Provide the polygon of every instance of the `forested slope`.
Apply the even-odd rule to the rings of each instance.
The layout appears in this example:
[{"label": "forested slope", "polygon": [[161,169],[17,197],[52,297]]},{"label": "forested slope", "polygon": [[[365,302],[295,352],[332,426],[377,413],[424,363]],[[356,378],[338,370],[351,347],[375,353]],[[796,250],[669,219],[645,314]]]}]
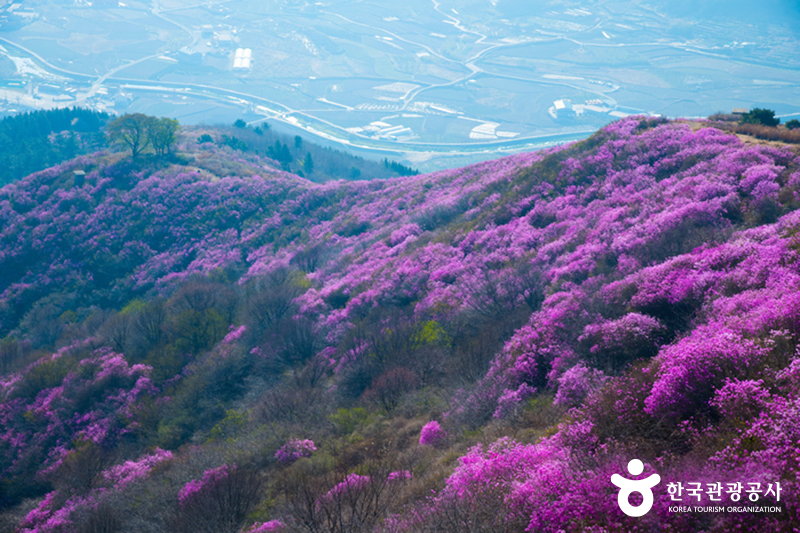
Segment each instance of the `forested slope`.
[{"label": "forested slope", "polygon": [[3,118],[0,122],[0,185],[4,185],[29,174],[44,169],[80,155],[96,151],[106,146],[102,128],[109,118],[107,114],[84,109],[56,109],[45,111],[37,111]]}]

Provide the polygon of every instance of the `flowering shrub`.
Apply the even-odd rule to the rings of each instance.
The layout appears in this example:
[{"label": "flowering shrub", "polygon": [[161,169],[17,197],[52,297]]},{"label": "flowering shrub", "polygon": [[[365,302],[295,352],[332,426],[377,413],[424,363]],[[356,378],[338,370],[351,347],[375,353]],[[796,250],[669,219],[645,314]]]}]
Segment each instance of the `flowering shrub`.
[{"label": "flowering shrub", "polygon": [[244,533],[273,533],[278,532],[284,529],[285,525],[281,521],[277,520],[269,520],[271,521],[260,523],[254,524],[251,528],[247,529]]},{"label": "flowering shrub", "polygon": [[722,386],[726,377],[736,374],[746,376],[760,366],[766,358],[767,351],[755,343],[728,329],[702,327],[697,329],[695,334],[667,348],[659,356],[661,364],[658,376],[650,394],[646,401],[645,408],[649,414],[671,414],[681,416],[686,416],[707,404],[716,390]]},{"label": "flowering shrub", "polygon": [[535,445],[520,444],[506,437],[495,442],[486,449],[480,445],[471,448],[467,454],[459,459],[459,464],[448,479],[445,488],[418,510],[401,518],[388,521],[390,531],[426,530],[445,527],[452,519],[475,530],[495,530],[499,528],[518,530],[554,532],[567,529],[577,521],[585,524],[594,517],[608,517],[618,520],[622,515],[607,487],[606,468],[599,472],[582,473],[570,463],[568,449],[553,441]]},{"label": "flowering shrub", "polygon": [[401,481],[406,479],[410,479],[414,476],[410,471],[406,470],[401,471],[394,471],[390,473],[387,477],[387,482]]},{"label": "flowering shrub", "polygon": [[497,402],[498,406],[493,415],[494,418],[506,418],[516,411],[521,402],[535,393],[537,390],[524,382],[520,387],[513,391],[507,389],[500,397]]},{"label": "flowering shrub", "polygon": [[59,533],[63,531],[69,531],[74,525],[73,515],[78,511],[97,506],[93,496],[77,497],[70,498],[59,505],[55,504],[60,495],[58,490],[47,495],[38,507],[29,512],[20,524],[20,533]]},{"label": "flowering shrub", "polygon": [[231,326],[228,334],[224,337],[222,342],[225,344],[230,344],[239,339],[240,339],[245,332],[247,328],[245,325],[237,327]]},{"label": "flowering shrub", "polygon": [[279,461],[287,463],[291,463],[303,457],[308,457],[317,449],[313,441],[307,439],[305,440],[295,439],[289,441],[276,451],[275,458]]},{"label": "flowering shrub", "polygon": [[727,418],[733,419],[737,417],[747,419],[754,417],[766,410],[772,398],[769,392],[763,388],[763,380],[727,380],[725,385],[716,390],[714,397],[709,404],[716,408],[721,414]]},{"label": "flowering shrub", "polygon": [[652,317],[638,313],[630,313],[619,319],[587,325],[578,340],[589,345],[589,358],[595,365],[605,369],[618,370],[626,364],[637,358],[649,358],[656,354],[658,350],[664,335],[664,328],[658,320]]},{"label": "flowering shrub", "polygon": [[422,445],[436,446],[444,441],[446,437],[446,432],[442,429],[437,421],[433,420],[424,425],[420,434],[419,444]]},{"label": "flowering shrub", "polygon": [[555,404],[567,408],[576,407],[582,404],[587,395],[600,387],[606,379],[603,372],[588,368],[582,364],[578,364],[567,371],[558,378],[558,389],[554,401]]},{"label": "flowering shrub", "polygon": [[227,479],[231,469],[235,470],[236,466],[229,467],[228,465],[224,464],[219,467],[205,471],[201,479],[192,480],[185,484],[178,495],[178,500],[181,505],[186,505],[196,498],[196,496],[202,492],[211,490],[221,482]]},{"label": "flowering shrub", "polygon": [[172,452],[163,450],[156,448],[152,454],[142,456],[136,461],[127,461],[123,464],[117,465],[106,471],[101,474],[104,479],[118,488],[123,487],[129,483],[147,476],[152,469],[157,465],[172,458],[173,456]]},{"label": "flowering shrub", "polygon": [[351,473],[342,481],[334,486],[324,495],[320,499],[320,503],[331,503],[341,499],[346,495],[355,494],[365,489],[370,483],[370,476],[360,475],[355,473]]}]

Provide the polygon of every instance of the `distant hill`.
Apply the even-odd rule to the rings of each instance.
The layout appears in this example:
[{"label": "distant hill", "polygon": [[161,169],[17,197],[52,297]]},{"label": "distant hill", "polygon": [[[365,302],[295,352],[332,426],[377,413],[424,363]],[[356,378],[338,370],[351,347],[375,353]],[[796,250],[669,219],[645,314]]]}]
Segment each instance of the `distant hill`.
[{"label": "distant hill", "polygon": [[266,122],[254,127],[248,127],[242,122],[239,126],[227,127],[218,126],[208,131],[202,125],[190,129],[199,141],[210,141],[245,153],[268,157],[278,162],[283,170],[295,173],[312,181],[319,182],[342,179],[349,180],[360,180],[383,179],[400,175],[411,175],[419,173],[411,168],[392,161],[377,161],[355,156],[345,151],[337,150],[317,145],[300,136],[290,136],[274,132]]},{"label": "distant hill", "polygon": [[[0,531],[354,532],[509,531],[734,531],[744,521],[750,531],[790,531],[800,527],[797,513],[800,388],[800,156],[793,145],[747,143],[711,124],[629,116],[579,143],[430,174],[380,180],[312,182],[280,169],[280,162],[253,152],[184,137],[179,159],[157,167],[108,153],[83,156],[0,188],[0,521]],[[622,514],[610,475],[639,475],[661,477],[652,512],[639,519]],[[757,490],[759,508],[787,507],[793,511],[671,513],[675,496],[696,505],[688,490],[697,482],[702,505],[749,507]],[[70,174],[80,166],[86,179],[76,184]],[[288,148],[295,166],[302,151]]]},{"label": "distant hill", "polygon": [[[109,148],[104,128],[110,119],[109,115],[79,108],[31,112],[4,118],[0,122],[0,186],[41,170],[60,164],[78,156]],[[202,136],[206,134],[208,141],[246,154],[267,157],[276,161],[284,170],[296,173],[313,181],[321,182],[338,179],[353,180],[383,179],[395,176],[416,174],[415,170],[395,162],[368,160],[345,152],[322,147],[297,136],[293,137],[273,132],[266,123],[256,128],[248,128],[242,127],[210,126],[188,128],[189,141],[203,141]]]}]

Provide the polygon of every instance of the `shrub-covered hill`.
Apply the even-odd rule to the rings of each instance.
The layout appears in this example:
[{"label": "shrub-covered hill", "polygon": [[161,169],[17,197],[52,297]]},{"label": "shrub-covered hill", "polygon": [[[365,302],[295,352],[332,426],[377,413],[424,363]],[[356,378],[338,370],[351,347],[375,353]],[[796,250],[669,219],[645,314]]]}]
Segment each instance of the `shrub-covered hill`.
[{"label": "shrub-covered hill", "polygon": [[[125,128],[107,114],[83,108],[37,110],[0,119],[0,187],[38,171],[61,164],[78,156],[113,148],[131,149],[119,135]],[[413,168],[385,159],[381,162],[362,158],[349,153],[317,145],[300,137],[274,132],[266,121],[254,127],[248,127],[244,121],[238,119],[233,126],[184,126],[181,137],[193,143],[205,144],[206,151],[213,151],[213,147],[228,147],[245,157],[260,156],[270,159],[274,166],[321,183],[333,179],[380,179],[418,173]],[[133,117],[133,124],[138,122],[142,137],[136,151],[142,149],[143,158],[152,161],[172,158],[171,144],[179,138],[167,133],[179,127],[175,120],[161,119],[161,129],[153,136],[151,131],[155,117],[136,114],[124,115],[122,119]],[[209,170],[226,175],[230,169],[209,157]],[[165,131],[165,121],[169,126]]]},{"label": "shrub-covered hill", "polygon": [[[704,124],[631,118],[610,125],[582,143],[433,174],[388,180],[315,184],[228,153],[226,164],[239,175],[220,178],[196,166],[137,172],[124,161],[87,157],[26,178],[0,190],[0,301],[1,313],[0,495],[9,531],[187,531],[623,531],[661,529],[676,531],[791,531],[800,526],[798,499],[800,280],[800,157],[787,147],[752,145]],[[643,476],[660,473],[653,511],[638,520],[621,513],[610,474],[624,474],[632,457],[645,462]],[[669,505],[776,505],[782,512],[671,513]],[[77,165],[88,170],[85,184],[75,187],[68,176]]]}]

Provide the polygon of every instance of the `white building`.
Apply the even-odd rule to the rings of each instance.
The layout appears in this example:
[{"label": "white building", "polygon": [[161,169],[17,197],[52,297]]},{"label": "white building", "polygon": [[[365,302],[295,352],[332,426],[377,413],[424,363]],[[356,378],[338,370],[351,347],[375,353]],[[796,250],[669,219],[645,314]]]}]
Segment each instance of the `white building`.
[{"label": "white building", "polygon": [[235,53],[233,67],[234,69],[247,70],[251,69],[252,59],[252,50],[248,48],[244,49],[242,48],[238,48]]}]

